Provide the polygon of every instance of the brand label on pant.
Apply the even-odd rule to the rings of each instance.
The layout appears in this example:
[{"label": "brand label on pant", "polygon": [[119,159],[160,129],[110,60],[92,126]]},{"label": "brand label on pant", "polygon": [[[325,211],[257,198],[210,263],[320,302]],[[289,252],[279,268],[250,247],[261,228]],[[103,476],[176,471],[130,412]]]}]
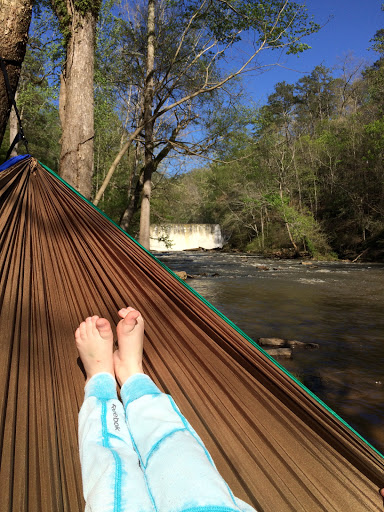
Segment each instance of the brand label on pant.
[{"label": "brand label on pant", "polygon": [[120,431],[119,418],[118,414],[116,411],[116,405],[114,404],[112,404],[111,409],[112,407],[113,420],[115,431]]}]

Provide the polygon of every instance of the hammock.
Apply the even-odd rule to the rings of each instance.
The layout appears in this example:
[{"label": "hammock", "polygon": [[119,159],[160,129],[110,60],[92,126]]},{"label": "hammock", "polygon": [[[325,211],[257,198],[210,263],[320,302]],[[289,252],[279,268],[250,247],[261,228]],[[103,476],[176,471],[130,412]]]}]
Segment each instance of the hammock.
[{"label": "hammock", "polygon": [[382,456],[309,391],[292,377],[231,323],[92,205],[51,171],[29,156],[8,162],[0,174],[0,326],[0,446],[1,468],[0,478],[1,510],[5,512],[79,512],[84,510],[77,442],[77,415],[83,399],[84,378],[80,370],[73,335],[74,330],[87,315],[100,314],[116,324],[118,309],[127,304],[137,307],[146,319],[145,370],[164,391],[170,393],[206,444],[218,468],[237,496],[252,504],[258,511],[281,512],[354,512],[382,510],[382,500],[378,493],[384,482],[384,461]]}]

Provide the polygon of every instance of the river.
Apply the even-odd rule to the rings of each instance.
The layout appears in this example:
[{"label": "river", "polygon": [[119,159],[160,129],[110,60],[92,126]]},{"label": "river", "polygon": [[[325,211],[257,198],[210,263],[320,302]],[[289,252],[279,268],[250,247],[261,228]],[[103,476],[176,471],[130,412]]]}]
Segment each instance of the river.
[{"label": "river", "polygon": [[256,340],[261,337],[274,337],[319,343],[320,349],[294,349],[293,359],[279,359],[278,361],[343,418],[377,449],[384,454],[384,265],[377,264],[336,262],[314,262],[310,265],[304,265],[298,260],[269,260],[257,256],[215,252],[163,252],[155,255],[172,270],[183,270],[196,277],[187,279],[188,284],[252,338]]}]

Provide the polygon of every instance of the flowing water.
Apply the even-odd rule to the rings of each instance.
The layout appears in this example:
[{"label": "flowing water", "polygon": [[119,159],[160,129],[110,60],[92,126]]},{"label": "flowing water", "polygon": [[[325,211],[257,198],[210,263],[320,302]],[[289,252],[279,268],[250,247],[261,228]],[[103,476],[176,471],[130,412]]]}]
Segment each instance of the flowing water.
[{"label": "flowing water", "polygon": [[156,256],[172,270],[183,270],[196,277],[188,279],[187,283],[251,337],[256,340],[261,337],[274,337],[319,343],[320,349],[295,349],[292,359],[278,359],[280,363],[344,419],[383,454],[384,447],[384,265],[335,262],[315,262],[311,265],[303,265],[297,260],[269,260],[247,255],[219,253],[184,252],[180,253],[160,253]]}]

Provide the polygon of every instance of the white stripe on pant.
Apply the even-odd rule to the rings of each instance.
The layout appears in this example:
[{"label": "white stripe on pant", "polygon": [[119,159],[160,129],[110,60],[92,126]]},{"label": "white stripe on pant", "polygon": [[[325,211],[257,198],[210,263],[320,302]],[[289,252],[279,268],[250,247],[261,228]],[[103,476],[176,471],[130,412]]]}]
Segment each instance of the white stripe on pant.
[{"label": "white stripe on pant", "polygon": [[141,374],[133,375],[122,387],[121,392],[124,408],[117,396],[115,379],[109,373],[102,373],[94,376],[86,385],[84,403],[79,414],[79,442],[86,512],[222,512],[239,511],[250,512],[254,509],[234,496],[216,469],[208,452],[197,434],[182,415],[171,397],[162,393],[148,376]]}]

